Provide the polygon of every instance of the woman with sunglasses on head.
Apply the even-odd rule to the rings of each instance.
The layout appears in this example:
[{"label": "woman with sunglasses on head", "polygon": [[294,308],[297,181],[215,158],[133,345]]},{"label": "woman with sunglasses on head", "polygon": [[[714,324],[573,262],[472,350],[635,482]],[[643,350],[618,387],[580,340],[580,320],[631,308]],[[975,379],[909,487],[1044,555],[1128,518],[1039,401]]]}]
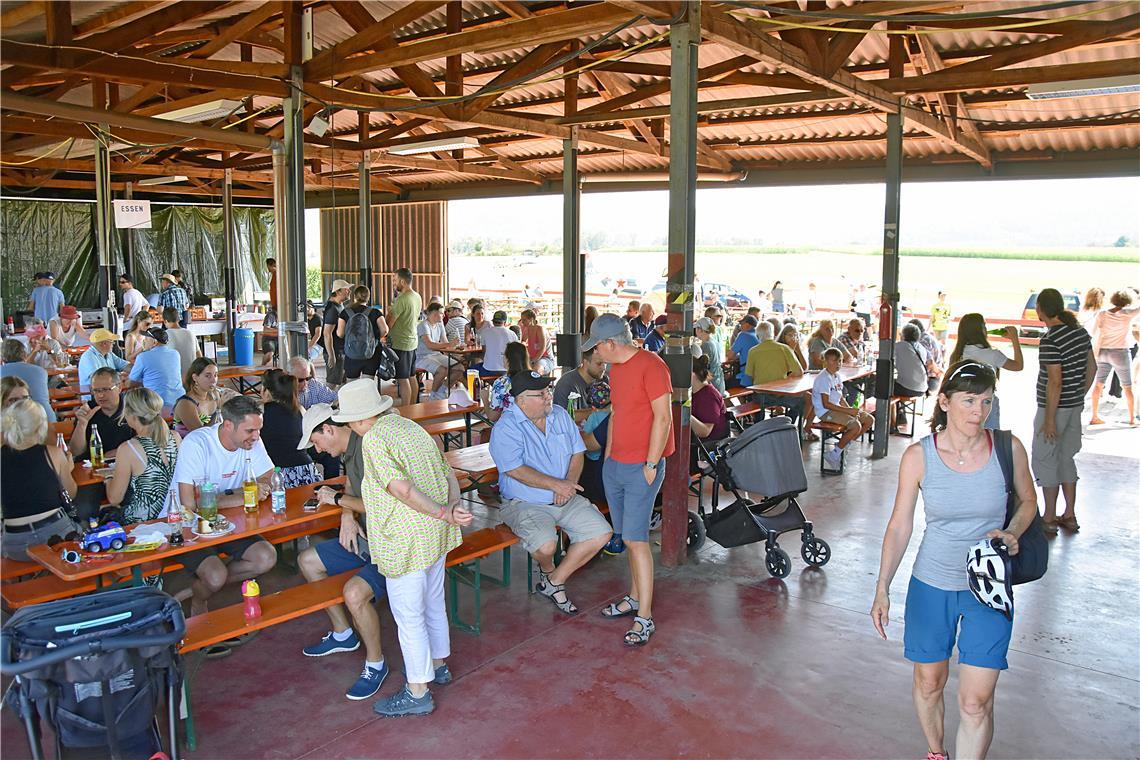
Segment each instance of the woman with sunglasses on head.
[{"label": "woman with sunglasses on head", "polygon": [[[995,372],[995,377],[1000,376],[1000,370],[1020,371],[1025,367],[1017,327],[1009,326],[1005,328],[1005,336],[1011,341],[1014,357],[1009,359],[1001,350],[990,346],[986,324],[982,315],[977,313],[968,313],[961,318],[958,328],[956,344],[949,358],[949,364],[953,365],[964,359],[978,361],[992,368]],[[999,398],[995,395],[992,400],[992,408],[984,426],[988,429],[1000,429],[1000,413]]]},{"label": "woman with sunglasses on head", "polygon": [[133,319],[127,332],[124,337],[124,352],[126,361],[130,363],[141,353],[155,345],[155,340],[146,333],[152,325],[153,319],[149,311],[141,311]]},{"label": "woman with sunglasses on head", "polygon": [[116,453],[116,465],[113,476],[106,484],[108,502],[113,505],[121,505],[123,522],[127,524],[157,519],[162,516],[172,481],[181,438],[178,433],[170,431],[162,415],[163,402],[158,394],[146,388],[136,388],[125,392],[123,417],[136,437],[119,446]]},{"label": "woman with sunglasses on head", "polygon": [[268,371],[263,378],[262,399],[264,403],[261,436],[270,459],[276,467],[280,468],[286,489],[315,482],[322,479],[307,450],[298,450],[303,434],[303,410],[299,402],[297,377],[277,368]]},{"label": "woman with sunglasses on head", "polygon": [[1006,656],[1012,630],[1012,619],[980,602],[971,594],[965,561],[970,547],[984,538],[1000,538],[1012,556],[1018,553],[1018,539],[1036,516],[1036,498],[1026,452],[1018,438],[1012,437],[1015,492],[1019,503],[1013,518],[1005,528],[1007,493],[992,433],[984,428],[996,381],[994,372],[987,364],[967,360],[951,365],[940,388],[931,422],[932,435],[909,446],[902,456],[894,508],[884,536],[875,598],[870,613],[875,629],[885,640],[890,608],[889,589],[910,542],[918,494],[922,492],[926,526],[911,573],[906,599],[903,655],[914,664],[913,699],[928,746],[927,760],[949,760],[944,740],[944,690],[949,672],[949,660],[956,642],[959,656],[958,699],[960,722],[954,751],[961,758],[984,758],[992,740],[994,695],[1000,671],[1007,668]]},{"label": "woman with sunglasses on head", "polygon": [[63,509],[65,491],[68,499],[76,497],[77,487],[71,473],[72,463],[69,455],[54,445],[44,445],[48,432],[48,421],[42,406],[28,397],[11,403],[3,409],[0,425],[2,444],[0,448],[0,517],[3,526],[2,557],[27,562],[26,548],[45,543],[53,536],[64,537],[78,528]]}]

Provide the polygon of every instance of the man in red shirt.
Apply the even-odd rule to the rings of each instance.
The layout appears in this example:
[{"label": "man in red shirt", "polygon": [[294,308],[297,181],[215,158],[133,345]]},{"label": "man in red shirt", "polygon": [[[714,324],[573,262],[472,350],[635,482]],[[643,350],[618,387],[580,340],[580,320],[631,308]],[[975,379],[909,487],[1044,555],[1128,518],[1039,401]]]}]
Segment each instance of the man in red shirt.
[{"label": "man in red shirt", "polygon": [[672,389],[669,370],[659,356],[635,347],[629,324],[618,315],[607,312],[595,319],[582,351],[593,350],[601,360],[610,364],[612,414],[603,467],[603,480],[615,535],[620,534],[627,545],[631,575],[631,591],[621,601],[607,606],[601,613],[609,619],[634,615],[634,623],[623,639],[628,646],[644,646],[655,631],[652,615],[653,559],[648,539],[649,523],[655,498],[664,478],[665,460],[675,449],[672,433],[671,397]]}]

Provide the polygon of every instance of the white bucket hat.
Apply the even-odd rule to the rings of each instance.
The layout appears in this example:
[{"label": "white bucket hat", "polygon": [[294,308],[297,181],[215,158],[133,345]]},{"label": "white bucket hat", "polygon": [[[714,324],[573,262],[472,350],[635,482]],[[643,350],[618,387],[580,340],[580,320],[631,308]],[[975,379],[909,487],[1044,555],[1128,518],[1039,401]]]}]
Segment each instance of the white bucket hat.
[{"label": "white bucket hat", "polygon": [[377,416],[388,410],[394,402],[391,397],[381,395],[377,388],[375,380],[361,378],[352,381],[341,387],[338,392],[339,411],[332,418],[334,422],[343,423],[358,421]]}]

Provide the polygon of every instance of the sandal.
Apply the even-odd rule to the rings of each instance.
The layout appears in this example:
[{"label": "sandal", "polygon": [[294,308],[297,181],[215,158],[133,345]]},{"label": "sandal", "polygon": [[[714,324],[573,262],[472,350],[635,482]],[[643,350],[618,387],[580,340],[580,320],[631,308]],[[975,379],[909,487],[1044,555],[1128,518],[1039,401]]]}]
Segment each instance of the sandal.
[{"label": "sandal", "polygon": [[814,442],[819,441],[819,436],[813,432],[807,431],[804,436],[804,442]]},{"label": "sandal", "polygon": [[[627,595],[617,603],[611,603],[601,610],[602,616],[608,618],[618,618],[633,615],[639,610],[639,601]],[[626,605],[625,609],[620,605]]]},{"label": "sandal", "polygon": [[1058,519],[1057,523],[1062,527],[1072,532],[1079,532],[1080,528],[1079,524],[1074,516],[1067,517],[1063,517]]},{"label": "sandal", "polygon": [[[536,586],[535,591],[549,599],[558,609],[567,614],[574,615],[578,613],[578,609],[567,597],[564,584],[552,584],[547,581],[543,581]],[[555,597],[560,593],[562,596],[562,602]]]},{"label": "sandal", "polygon": [[624,643],[628,646],[645,646],[655,631],[655,625],[652,619],[635,616],[633,627],[625,634]]},{"label": "sandal", "polygon": [[1057,519],[1050,520],[1048,519],[1043,519],[1042,524],[1042,528],[1045,533],[1052,535],[1056,535],[1059,531]]},{"label": "sandal", "polygon": [[227,657],[232,654],[232,648],[222,643],[215,643],[200,650],[206,659],[219,659]]}]

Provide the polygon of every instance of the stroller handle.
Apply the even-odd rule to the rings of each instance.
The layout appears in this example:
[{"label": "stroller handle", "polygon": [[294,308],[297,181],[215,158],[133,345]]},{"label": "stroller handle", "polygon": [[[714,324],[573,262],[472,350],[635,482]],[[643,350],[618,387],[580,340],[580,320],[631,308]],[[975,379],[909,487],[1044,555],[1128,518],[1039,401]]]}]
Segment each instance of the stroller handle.
[{"label": "stroller handle", "polygon": [[105,653],[132,648],[169,646],[180,642],[185,634],[185,622],[180,614],[174,617],[174,630],[164,635],[141,635],[116,637],[103,641],[92,641],[79,643],[53,649],[38,657],[21,661],[13,660],[14,645],[13,636],[8,631],[0,632],[0,674],[7,676],[16,676],[33,670],[62,662],[79,656]]}]

